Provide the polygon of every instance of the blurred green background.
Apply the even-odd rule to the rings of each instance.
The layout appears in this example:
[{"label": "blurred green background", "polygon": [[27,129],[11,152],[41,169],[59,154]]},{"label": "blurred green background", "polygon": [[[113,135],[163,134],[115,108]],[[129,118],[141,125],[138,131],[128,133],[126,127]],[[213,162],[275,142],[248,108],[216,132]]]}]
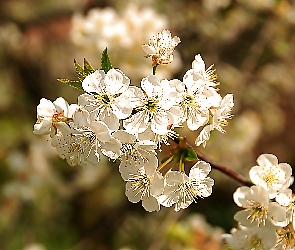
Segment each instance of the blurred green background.
[{"label": "blurred green background", "polygon": [[[247,177],[250,167],[254,166],[256,158],[262,153],[271,153],[277,155],[280,161],[295,165],[294,147],[295,143],[295,3],[291,0],[156,0],[138,1],[116,0],[66,0],[62,1],[11,0],[0,2],[0,197],[0,250],[67,250],[122,249],[188,249],[213,250],[221,249],[221,233],[229,231],[236,224],[232,217],[238,209],[232,200],[232,194],[240,184],[214,169],[210,176],[215,179],[215,185],[211,196],[178,213],[164,207],[157,213],[148,213],[138,204],[130,204],[124,194],[124,183],[117,169],[117,163],[103,161],[99,167],[82,168],[78,166],[72,167],[58,157],[47,138],[34,135],[32,131],[36,118],[36,107],[42,97],[53,100],[62,95],[70,103],[76,103],[80,92],[56,81],[57,77],[75,79],[73,57],[82,62],[84,56],[99,69],[102,48],[108,46],[113,66],[120,68],[130,77],[133,85],[138,85],[141,78],[151,73],[150,61],[145,58],[140,44],[147,43],[149,37],[165,28],[170,29],[172,34],[180,37],[181,42],[177,48],[176,60],[170,65],[158,70],[161,77],[182,79],[185,72],[190,68],[195,55],[200,53],[208,66],[214,63],[219,77],[221,94],[234,93],[234,115],[225,134],[214,132],[206,148],[199,149],[215,160],[237,171]],[[184,129],[184,133],[194,142],[197,135]]]}]

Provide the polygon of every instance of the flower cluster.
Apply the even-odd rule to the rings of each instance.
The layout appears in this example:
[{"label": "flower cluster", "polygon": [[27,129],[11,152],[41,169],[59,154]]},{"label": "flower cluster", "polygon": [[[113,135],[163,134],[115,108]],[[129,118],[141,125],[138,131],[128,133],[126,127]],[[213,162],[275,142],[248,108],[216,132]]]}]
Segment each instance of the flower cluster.
[{"label": "flower cluster", "polygon": [[233,196],[235,203],[244,209],[235,214],[234,218],[238,221],[239,225],[237,229],[233,229],[231,234],[225,235],[225,239],[228,245],[233,249],[243,249],[288,250],[295,249],[295,229],[294,225],[295,215],[295,200],[294,195],[289,187],[293,182],[292,169],[290,165],[286,163],[278,163],[277,157],[271,154],[263,154],[258,157],[257,161],[258,165],[251,168],[250,173],[250,178],[254,185],[250,187],[242,186],[237,189]]},{"label": "flower cluster", "polygon": [[[126,74],[134,79],[141,79],[143,75],[150,74],[150,66],[148,61],[142,61],[144,54],[141,47],[142,41],[147,41],[154,34],[169,26],[168,18],[165,15],[157,13],[154,9],[147,7],[141,7],[133,2],[126,5],[118,11],[111,7],[103,8],[94,8],[89,10],[86,15],[75,13],[72,19],[71,39],[74,44],[83,49],[84,56],[88,52],[87,57],[92,58],[91,56],[101,52],[107,46],[113,62]],[[177,52],[173,57],[174,61],[168,68],[158,70],[158,75],[164,78],[168,78],[181,67],[181,60],[180,56]],[[139,69],[134,71],[134,64]]]},{"label": "flower cluster", "polygon": [[[185,74],[182,81],[177,79],[159,79],[155,74],[157,65],[165,64],[172,60],[174,48],[181,40],[177,37],[171,37],[170,31],[164,30],[155,36],[157,42],[148,44],[153,59],[158,58],[153,70],[154,74],[144,77],[140,84],[141,88],[130,85],[130,80],[121,70],[112,68],[106,49],[102,55],[102,70],[95,70],[85,59],[84,68],[76,62],[76,68],[78,75],[79,81],[72,81],[65,79],[60,80],[85,92],[78,97],[78,103],[70,105],[61,97],[52,102],[43,98],[37,108],[37,122],[34,127],[34,133],[42,135],[49,134],[52,139],[51,143],[57,150],[60,157],[67,160],[70,165],[78,164],[82,166],[98,165],[101,155],[120,162],[119,169],[122,177],[126,183],[126,195],[131,202],[142,202],[143,207],[148,211],[158,211],[161,205],[169,207],[174,205],[175,211],[186,208],[199,197],[203,198],[211,195],[214,182],[208,175],[211,170],[210,164],[199,160],[190,170],[187,176],[184,165],[186,161],[198,160],[194,151],[187,146],[184,137],[180,139],[179,147],[169,157],[158,164],[157,151],[163,142],[168,144],[168,139],[176,138],[175,127],[181,127],[185,122],[190,130],[202,130],[196,140],[196,145],[205,145],[210,136],[210,132],[215,129],[223,132],[233,106],[233,96],[229,94],[222,98],[216,88],[216,75],[212,67],[206,68],[203,60],[200,55],[196,55],[191,68]],[[164,172],[165,166],[173,162],[173,166]]]}]

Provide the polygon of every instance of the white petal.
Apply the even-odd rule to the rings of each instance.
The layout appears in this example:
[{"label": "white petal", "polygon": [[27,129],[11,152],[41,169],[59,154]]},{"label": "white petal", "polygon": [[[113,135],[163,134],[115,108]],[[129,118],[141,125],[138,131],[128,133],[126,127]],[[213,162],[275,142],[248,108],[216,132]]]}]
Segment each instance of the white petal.
[{"label": "white petal", "polygon": [[75,104],[71,104],[69,107],[68,115],[67,116],[68,118],[72,118],[74,113],[76,112],[79,107],[79,105]]},{"label": "white petal", "polygon": [[165,178],[167,185],[171,185],[171,186],[180,184],[184,182],[185,181],[189,181],[189,177],[183,173],[178,171],[171,171],[167,173]]},{"label": "white petal", "polygon": [[101,83],[105,76],[105,74],[103,70],[96,70],[95,72],[87,76],[86,77],[83,81],[82,84],[83,90],[89,93],[98,93],[98,94],[102,93],[101,84]]},{"label": "white petal", "polygon": [[209,197],[212,193],[212,188],[214,184],[214,180],[212,178],[208,177],[207,177],[204,179],[199,181],[193,182],[194,189],[196,190],[198,196],[203,198],[204,197]]},{"label": "white petal", "polygon": [[257,162],[260,166],[270,166],[278,164],[278,160],[276,156],[272,154],[263,154],[258,157]]},{"label": "white petal", "polygon": [[122,178],[126,181],[134,174],[138,174],[138,172],[139,168],[134,165],[136,164],[132,164],[127,166],[122,162],[121,163],[119,166],[119,171],[121,174]]},{"label": "white petal", "polygon": [[134,191],[132,187],[132,183],[128,182],[127,181],[126,186],[125,194],[130,202],[135,203],[139,202],[141,199],[141,193],[137,190]]},{"label": "white petal", "polygon": [[221,104],[220,106],[222,107],[226,106],[230,108],[233,108],[234,104],[233,99],[233,94],[228,94],[222,99]]},{"label": "white petal", "polygon": [[190,130],[196,130],[201,126],[205,125],[208,121],[208,111],[204,110],[200,110],[196,108],[190,108],[188,111],[188,116],[187,125]]},{"label": "white petal", "polygon": [[155,197],[159,196],[163,193],[164,187],[164,179],[161,173],[157,171],[154,175],[154,179],[153,177],[152,182],[150,187],[150,191],[151,195],[155,196]]},{"label": "white petal", "polygon": [[276,197],[276,201],[281,205],[284,206],[288,206],[290,204],[292,196],[292,190],[288,188],[289,189],[287,189],[280,191]]},{"label": "white petal", "polygon": [[241,207],[244,206],[248,206],[249,204],[248,200],[244,198],[249,191],[250,193],[250,188],[245,186],[243,186],[238,188],[237,189],[234,193],[233,196],[234,201],[237,205]]},{"label": "white petal", "polygon": [[289,164],[285,163],[282,163],[278,164],[278,167],[282,168],[282,169],[285,174],[285,179],[288,179],[292,174],[292,168]]},{"label": "white petal", "polygon": [[104,80],[105,82],[106,88],[106,92],[112,95],[118,94],[122,93],[127,90],[130,83],[130,80],[121,70],[117,69],[110,69],[107,73]]},{"label": "white petal", "polygon": [[282,206],[275,202],[271,202],[268,207],[269,211],[269,216],[270,216],[274,223],[278,222],[282,222],[286,221],[286,208],[282,207]]},{"label": "white petal", "polygon": [[43,117],[52,117],[52,116],[55,112],[55,107],[51,101],[44,98],[43,97],[40,101],[40,103],[37,107],[37,115]]},{"label": "white petal", "polygon": [[148,159],[148,160],[144,165],[145,171],[147,175],[147,176],[152,177],[155,173],[156,169],[158,166],[158,158],[155,156],[151,155]]},{"label": "white petal", "polygon": [[67,117],[68,117],[69,109],[69,105],[68,103],[64,98],[60,97],[56,99],[53,103],[55,107],[56,111],[61,112],[63,112],[64,116]]},{"label": "white petal", "polygon": [[101,142],[101,151],[103,154],[111,159],[115,160],[116,159],[120,156],[121,143],[116,139],[115,138],[111,138],[111,139],[105,142]]},{"label": "white petal", "polygon": [[92,121],[89,126],[93,130],[97,137],[100,141],[105,142],[109,141],[111,138],[108,128],[103,122],[97,121]]},{"label": "white petal", "polygon": [[43,119],[41,123],[36,123],[34,126],[33,134],[34,132],[34,134],[43,135],[49,134],[52,127],[52,123],[51,118],[50,120],[44,119]]},{"label": "white petal", "polygon": [[123,121],[123,125],[126,130],[131,134],[140,133],[144,132],[147,128],[148,126],[148,121],[149,117],[147,112],[145,111],[140,111],[133,115],[129,118]]},{"label": "white petal", "polygon": [[[261,172],[261,167],[259,166],[255,166],[251,168],[249,172],[249,176],[251,181],[255,184],[257,185],[261,185],[261,175],[260,170]],[[265,185],[264,185],[265,187],[267,186]]]},{"label": "white petal", "polygon": [[119,120],[110,108],[105,108],[100,112],[99,116],[99,120],[105,123],[110,130],[117,130],[119,127]]},{"label": "white petal", "polygon": [[151,122],[151,129],[154,133],[162,135],[167,133],[167,126],[169,125],[167,116],[163,116],[167,114],[163,112],[164,114],[159,113],[155,115],[154,116]]},{"label": "white petal", "polygon": [[141,84],[142,89],[144,90],[148,97],[161,96],[162,92],[162,87],[160,86],[160,82],[157,76],[153,75],[150,75],[142,79]]},{"label": "white petal", "polygon": [[193,70],[197,72],[202,71],[206,70],[205,69],[205,64],[200,54],[199,54],[195,56],[195,60],[192,62],[192,66]]},{"label": "white petal", "polygon": [[189,174],[189,178],[192,179],[196,178],[197,179],[203,179],[210,173],[211,169],[211,167],[209,163],[202,161],[198,161],[191,169]]},{"label": "white petal", "polygon": [[119,130],[115,132],[112,135],[113,137],[117,139],[122,143],[131,143],[135,142],[136,138],[136,136],[127,132],[122,130]]},{"label": "white petal", "polygon": [[258,227],[258,223],[255,219],[252,223],[251,221],[250,217],[249,219],[250,213],[252,211],[248,210],[240,210],[242,211],[238,211],[234,216],[234,219],[240,223],[242,225],[248,227]]},{"label": "white petal", "polygon": [[146,45],[142,45],[142,47],[145,53],[149,55],[152,55],[157,53],[157,51],[156,51],[154,46],[148,45],[144,44]]},{"label": "white petal", "polygon": [[142,201],[142,205],[145,209],[147,211],[151,212],[155,211],[159,211],[160,209],[160,205],[155,197],[151,196],[148,197],[143,199]]},{"label": "white petal", "polygon": [[204,127],[197,138],[196,138],[195,142],[196,146],[200,146],[202,143],[204,147],[206,146],[206,142],[210,139],[210,133],[212,129],[212,126],[208,125]]},{"label": "white petal", "polygon": [[269,195],[266,189],[262,187],[258,186],[253,186],[250,188],[250,192],[247,193],[245,197],[247,199],[250,201],[255,201],[262,205],[264,207],[268,207],[269,201]]},{"label": "white petal", "polygon": [[179,200],[179,193],[174,191],[176,190],[175,186],[165,186],[163,195],[159,196],[158,199],[159,203],[164,206],[166,207],[170,207],[174,204]]},{"label": "white petal", "polygon": [[145,98],[145,95],[143,91],[139,88],[135,86],[130,86],[123,94],[124,96],[128,96],[128,97],[130,100],[132,108],[135,108],[142,105],[142,104],[141,100]]},{"label": "white petal", "polygon": [[119,120],[120,119],[124,119],[131,115],[133,109],[130,102],[130,99],[125,97],[126,96],[120,96],[116,98],[115,98],[112,104],[111,103],[111,107],[113,111],[113,112]]}]

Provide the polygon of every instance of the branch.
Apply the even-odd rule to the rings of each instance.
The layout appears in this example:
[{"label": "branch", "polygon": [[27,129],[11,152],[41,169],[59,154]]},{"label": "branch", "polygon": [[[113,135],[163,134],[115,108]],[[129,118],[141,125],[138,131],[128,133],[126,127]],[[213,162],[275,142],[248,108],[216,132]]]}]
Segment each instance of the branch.
[{"label": "branch", "polygon": [[[233,170],[228,168],[225,166],[215,161],[214,161],[207,156],[195,149],[194,147],[187,143],[187,146],[195,151],[199,159],[204,161],[210,164],[213,169],[216,169],[220,171],[230,177],[234,179],[242,184],[246,186],[252,186],[253,184],[252,182]],[[172,139],[175,143],[179,144],[180,142],[180,141],[179,137],[177,137]]]}]

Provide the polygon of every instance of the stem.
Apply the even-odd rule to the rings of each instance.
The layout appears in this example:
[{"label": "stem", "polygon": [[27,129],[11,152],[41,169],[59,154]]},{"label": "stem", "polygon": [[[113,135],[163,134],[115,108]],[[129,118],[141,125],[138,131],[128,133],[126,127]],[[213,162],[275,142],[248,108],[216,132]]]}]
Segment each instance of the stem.
[{"label": "stem", "polygon": [[174,155],[173,155],[170,157],[155,170],[159,171],[163,168],[173,160]]},{"label": "stem", "polygon": [[[196,153],[199,159],[200,159],[210,164],[213,169],[216,169],[220,171],[230,177],[234,179],[242,184],[246,186],[252,186],[253,184],[251,181],[245,178],[241,175],[233,170],[228,168],[225,166],[215,161],[214,161],[208,157],[191,146],[192,145],[187,144],[189,148],[193,149]],[[178,137],[172,139],[175,143],[179,144],[181,141]]]},{"label": "stem", "polygon": [[182,172],[184,172],[184,165],[183,160],[183,156],[180,157],[179,166],[179,170]]},{"label": "stem", "polygon": [[156,66],[153,66],[153,75],[156,75],[156,70],[158,65],[154,65]]}]

